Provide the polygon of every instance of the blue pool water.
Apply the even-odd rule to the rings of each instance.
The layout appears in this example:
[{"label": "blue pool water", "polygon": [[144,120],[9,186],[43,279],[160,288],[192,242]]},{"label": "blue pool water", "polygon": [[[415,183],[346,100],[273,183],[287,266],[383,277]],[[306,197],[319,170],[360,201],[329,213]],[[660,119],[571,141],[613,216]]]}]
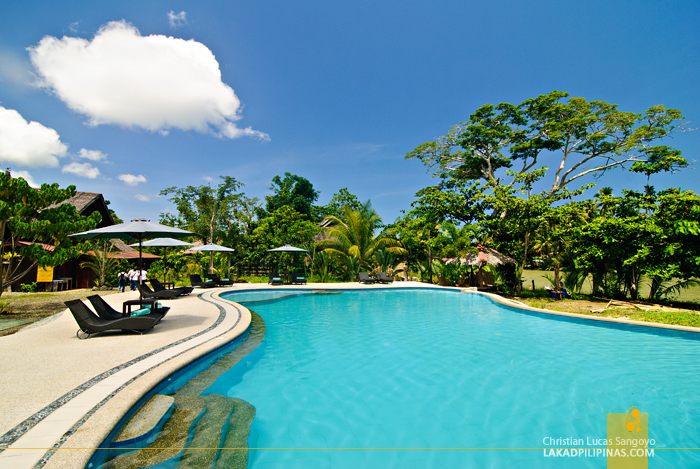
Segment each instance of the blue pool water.
[{"label": "blue pool water", "polygon": [[[246,303],[265,320],[266,333],[252,366],[237,366],[219,377],[203,394],[216,393],[244,399],[257,407],[249,441],[249,455],[249,467],[358,468],[501,467],[606,467],[605,457],[545,458],[542,449],[434,449],[439,448],[542,448],[544,437],[606,439],[606,413],[623,413],[632,405],[649,414],[649,437],[656,441],[654,457],[649,459],[649,467],[700,467],[700,452],[658,449],[700,447],[700,344],[698,334],[605,323],[528,312],[500,305],[480,295],[428,290],[383,290],[324,295],[293,295],[277,301]],[[258,300],[278,295],[268,293],[230,293],[232,301]]]}]

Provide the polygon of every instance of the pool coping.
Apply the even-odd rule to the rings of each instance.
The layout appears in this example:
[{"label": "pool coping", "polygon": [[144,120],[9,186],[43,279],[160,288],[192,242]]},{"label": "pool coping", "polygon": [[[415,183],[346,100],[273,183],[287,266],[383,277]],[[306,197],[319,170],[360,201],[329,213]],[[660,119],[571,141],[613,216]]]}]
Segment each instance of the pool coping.
[{"label": "pool coping", "polygon": [[[47,407],[53,406],[47,414],[40,416],[37,423],[26,430],[0,453],[0,466],[10,462],[13,468],[47,469],[85,466],[97,447],[126,413],[157,384],[175,372],[204,355],[234,340],[244,332],[250,323],[250,311],[243,305],[221,297],[223,293],[269,290],[285,290],[286,286],[259,284],[240,284],[233,287],[204,291],[198,295],[198,299],[216,304],[220,311],[220,318],[208,328],[150,352],[117,367],[110,373],[105,372],[83,383],[75,395],[64,396]],[[323,290],[356,291],[410,289],[436,290],[479,294],[505,306],[541,313],[597,321],[700,333],[700,328],[647,322],[618,318],[607,318],[535,308],[491,293],[462,288],[446,287],[415,282],[397,282],[396,284],[362,285],[355,283],[290,285],[290,290],[314,291]],[[233,313],[226,324],[227,312]],[[34,415],[46,412],[45,407]],[[199,341],[191,341],[199,337]]]},{"label": "pool coping", "polygon": [[223,288],[201,292],[197,298],[214,304],[219,310],[219,318],[212,324],[195,333],[160,347],[113,368],[89,380],[37,412],[5,434],[3,438],[14,432],[18,433],[0,454],[0,466],[18,468],[49,468],[84,467],[94,451],[119,421],[138,400],[162,380],[203,355],[232,341],[245,332],[249,326],[251,317],[248,308],[218,297]]}]

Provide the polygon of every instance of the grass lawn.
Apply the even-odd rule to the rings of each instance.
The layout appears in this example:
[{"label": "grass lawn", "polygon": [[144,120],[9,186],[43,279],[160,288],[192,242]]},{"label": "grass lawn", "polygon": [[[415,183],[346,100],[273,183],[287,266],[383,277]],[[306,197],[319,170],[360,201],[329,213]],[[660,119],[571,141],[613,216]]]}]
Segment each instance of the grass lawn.
[{"label": "grass lawn", "polygon": [[102,296],[117,293],[116,289],[111,291],[94,291],[90,289],[79,289],[60,292],[32,293],[14,292],[4,292],[0,298],[0,332],[0,336],[8,335],[16,332],[23,327],[31,323],[55,314],[66,309],[64,302],[73,299],[85,299],[89,296],[97,293]]},{"label": "grass lawn", "polygon": [[[534,280],[536,289],[542,289],[546,286],[551,284],[544,276],[554,277],[554,271],[532,270],[526,269],[523,273],[524,282],[523,289],[528,290],[532,290],[532,281]],[[682,290],[680,295],[669,300],[677,300],[683,302],[693,302],[700,303],[700,286],[693,286],[686,290]],[[649,280],[643,279],[640,283],[640,298],[647,299],[649,292]],[[583,283],[582,294],[591,294],[591,286],[590,279]]]}]

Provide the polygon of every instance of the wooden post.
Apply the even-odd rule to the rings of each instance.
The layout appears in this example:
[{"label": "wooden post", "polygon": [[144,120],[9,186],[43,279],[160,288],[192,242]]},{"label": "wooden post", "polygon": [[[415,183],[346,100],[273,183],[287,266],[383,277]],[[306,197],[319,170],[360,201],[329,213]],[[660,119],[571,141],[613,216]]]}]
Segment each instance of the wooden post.
[{"label": "wooden post", "polygon": [[534,293],[535,289],[535,282],[533,278],[532,283],[532,290]]}]

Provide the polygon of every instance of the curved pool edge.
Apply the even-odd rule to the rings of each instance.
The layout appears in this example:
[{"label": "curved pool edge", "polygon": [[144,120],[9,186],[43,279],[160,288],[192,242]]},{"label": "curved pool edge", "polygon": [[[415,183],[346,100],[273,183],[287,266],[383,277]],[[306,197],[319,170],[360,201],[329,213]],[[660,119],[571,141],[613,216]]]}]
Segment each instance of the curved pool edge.
[{"label": "curved pool edge", "polygon": [[241,289],[229,289],[220,293],[239,293],[269,289],[280,290],[288,289],[293,290],[331,290],[348,291],[404,289],[418,288],[431,289],[482,295],[488,297],[497,302],[506,306],[541,313],[597,321],[665,329],[700,333],[700,327],[684,326],[616,318],[600,317],[575,313],[570,313],[532,307],[518,301],[509,299],[493,293],[476,291],[468,288],[448,287],[411,281],[412,282],[397,282],[393,284],[382,284],[367,285],[355,283],[344,283],[316,284],[281,286],[272,286],[265,284],[247,284]]},{"label": "curved pool edge", "polygon": [[246,331],[251,321],[250,311],[245,307],[220,298],[219,294],[229,289],[202,292],[200,300],[211,302],[224,309],[226,316],[219,325],[202,336],[199,344],[181,344],[185,350],[174,350],[169,354],[162,356],[158,362],[149,366],[134,378],[115,390],[114,395],[110,395],[87,413],[93,412],[65,440],[57,450],[46,459],[46,463],[42,467],[47,469],[70,468],[84,468],[97,448],[104,440],[127,412],[145,395],[158,384],[169,376],[205,355],[233,341]]},{"label": "curved pool edge", "polygon": [[[271,289],[280,290],[279,286],[247,284],[243,289],[233,288],[219,289],[202,293],[222,307],[232,308],[241,312],[241,322],[235,327],[203,342],[173,357],[167,358],[145,371],[127,385],[119,389],[95,410],[62,444],[43,464],[38,466],[50,469],[71,467],[82,468],[88,463],[97,446],[101,443],[121,419],[143,396],[164,379],[206,354],[236,339],[247,329],[251,319],[250,312],[245,306],[230,300],[220,297],[221,294]],[[613,323],[669,329],[700,333],[700,328],[637,321],[614,318],[603,318],[573,313],[567,313],[532,307],[496,294],[413,282],[398,282],[392,285],[322,284],[298,285],[289,289],[300,290],[336,290],[343,291],[414,289],[431,289],[461,293],[469,293],[483,295],[500,304],[511,307],[540,313]]]},{"label": "curved pool edge", "polygon": [[465,291],[465,293],[474,293],[486,296],[499,303],[508,306],[535,312],[584,319],[588,320],[631,325],[638,326],[644,326],[656,328],[676,330],[700,333],[700,328],[695,327],[640,321],[619,318],[599,317],[582,314],[564,312],[532,307],[520,302],[508,299],[492,293],[471,291]]}]

